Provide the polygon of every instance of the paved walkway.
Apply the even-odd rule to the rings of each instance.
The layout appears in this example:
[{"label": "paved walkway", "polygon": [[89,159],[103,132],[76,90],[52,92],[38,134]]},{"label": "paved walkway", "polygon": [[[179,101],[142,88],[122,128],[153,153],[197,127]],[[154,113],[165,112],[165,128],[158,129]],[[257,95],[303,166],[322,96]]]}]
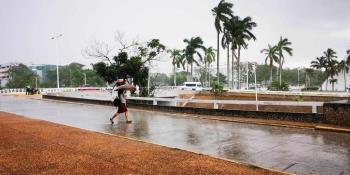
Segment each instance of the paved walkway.
[{"label": "paved walkway", "polygon": [[98,133],[65,126],[44,121],[25,118],[11,114],[0,112],[0,174],[182,174],[247,174],[256,175],[263,174],[274,175],[283,174],[277,172],[259,168],[249,167],[239,164],[207,156],[137,141]]},{"label": "paved walkway", "polygon": [[38,100],[33,100],[17,97],[2,97],[0,99],[0,110],[17,113],[35,118],[42,119],[88,129],[141,139],[151,142],[192,151],[201,152],[215,156],[254,164],[271,168],[299,174],[324,174],[329,175],[350,174],[350,134],[314,130],[310,129],[301,129],[228,122],[189,118],[179,115],[171,115],[154,112],[150,112],[130,110],[130,117],[134,122],[131,124],[126,124],[123,117],[115,124],[110,126],[108,119],[116,109],[112,107],[58,102]]}]

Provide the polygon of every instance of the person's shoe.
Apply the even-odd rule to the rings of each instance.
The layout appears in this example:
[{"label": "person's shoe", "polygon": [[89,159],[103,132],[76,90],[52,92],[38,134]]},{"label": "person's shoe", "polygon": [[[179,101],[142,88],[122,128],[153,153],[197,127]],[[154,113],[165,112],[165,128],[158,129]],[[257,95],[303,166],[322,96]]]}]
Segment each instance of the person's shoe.
[{"label": "person's shoe", "polygon": [[133,122],[129,120],[130,121],[127,121],[125,122],[129,124]]},{"label": "person's shoe", "polygon": [[111,125],[112,124],[114,124],[114,122],[112,118],[110,118]]}]

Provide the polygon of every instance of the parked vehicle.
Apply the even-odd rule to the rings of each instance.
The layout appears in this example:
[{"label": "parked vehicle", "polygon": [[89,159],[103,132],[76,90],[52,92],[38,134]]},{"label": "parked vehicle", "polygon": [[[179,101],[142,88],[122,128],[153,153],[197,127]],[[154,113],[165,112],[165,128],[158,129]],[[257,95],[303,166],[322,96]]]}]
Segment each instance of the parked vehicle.
[{"label": "parked vehicle", "polygon": [[184,82],[183,86],[181,86],[181,90],[190,90],[199,91],[203,90],[202,84],[199,82]]}]

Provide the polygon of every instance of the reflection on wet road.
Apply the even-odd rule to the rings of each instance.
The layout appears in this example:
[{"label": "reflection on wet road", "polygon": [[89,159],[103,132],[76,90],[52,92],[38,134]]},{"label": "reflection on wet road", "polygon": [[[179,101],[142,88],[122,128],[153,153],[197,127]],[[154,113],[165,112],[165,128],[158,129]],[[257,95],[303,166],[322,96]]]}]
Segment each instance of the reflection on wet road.
[{"label": "reflection on wet road", "polygon": [[254,164],[275,169],[301,174],[323,174],[327,175],[336,174],[350,174],[350,134],[346,133],[341,133],[321,131],[308,129],[300,129],[228,122],[191,118],[179,115],[173,115],[154,112],[150,112],[130,110],[130,117],[133,121],[132,125],[125,123],[124,117],[120,117],[114,125],[109,124],[109,118],[116,109],[112,107],[104,106],[58,102],[52,101],[27,99],[19,97],[0,96],[0,110],[27,116],[32,118],[41,119],[87,129],[115,134],[144,140],[155,143],[188,150],[205,153],[211,155]]}]

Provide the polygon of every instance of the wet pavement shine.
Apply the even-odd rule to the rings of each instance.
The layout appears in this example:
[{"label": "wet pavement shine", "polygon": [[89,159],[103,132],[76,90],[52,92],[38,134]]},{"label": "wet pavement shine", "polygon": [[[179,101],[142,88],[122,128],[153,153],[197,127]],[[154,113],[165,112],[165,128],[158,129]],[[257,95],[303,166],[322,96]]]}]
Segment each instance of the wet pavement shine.
[{"label": "wet pavement shine", "polygon": [[32,118],[45,120],[91,130],[130,137],[154,143],[202,153],[223,158],[270,168],[293,173],[302,174],[346,175],[350,174],[350,134],[307,129],[291,128],[210,120],[186,117],[180,114],[175,115],[171,114],[159,113],[155,111],[142,111],[129,109],[129,114],[132,124],[126,124],[124,116],[120,116],[113,126],[109,123],[109,119],[116,110],[114,107],[95,105],[61,102],[0,95],[0,111],[10,112]]}]

